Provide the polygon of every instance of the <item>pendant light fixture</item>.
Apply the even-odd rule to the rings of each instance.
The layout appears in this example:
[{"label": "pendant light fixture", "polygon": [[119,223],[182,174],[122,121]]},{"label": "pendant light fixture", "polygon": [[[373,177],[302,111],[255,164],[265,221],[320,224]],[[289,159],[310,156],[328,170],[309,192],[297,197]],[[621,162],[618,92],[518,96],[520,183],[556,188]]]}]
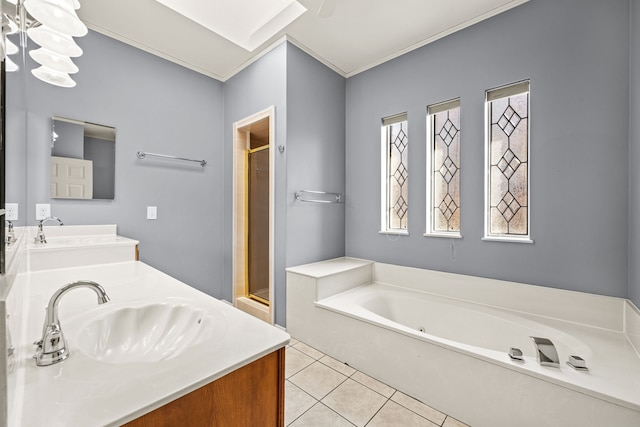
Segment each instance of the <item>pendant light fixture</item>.
[{"label": "pendant light fixture", "polygon": [[42,24],[54,30],[67,35],[80,37],[86,35],[88,31],[86,25],[80,20],[75,11],[73,0],[24,0],[23,6],[31,16]]},{"label": "pendant light fixture", "polygon": [[[83,51],[76,43],[72,37],[82,37],[88,33],[87,27],[78,17],[76,11],[80,6],[79,0],[0,0],[4,2],[3,7],[3,21],[8,17],[8,24],[2,27],[5,38],[7,56],[18,52],[17,47],[7,39],[5,35],[19,32],[26,33],[31,40],[41,47],[29,51],[29,56],[41,66],[31,71],[34,76],[41,80],[50,84],[62,87],[73,87],[77,83],[68,75],[79,72],[78,68],[71,59],[82,55]],[[17,69],[16,64],[7,57],[7,71]],[[26,38],[22,37],[21,44],[26,45]]]}]

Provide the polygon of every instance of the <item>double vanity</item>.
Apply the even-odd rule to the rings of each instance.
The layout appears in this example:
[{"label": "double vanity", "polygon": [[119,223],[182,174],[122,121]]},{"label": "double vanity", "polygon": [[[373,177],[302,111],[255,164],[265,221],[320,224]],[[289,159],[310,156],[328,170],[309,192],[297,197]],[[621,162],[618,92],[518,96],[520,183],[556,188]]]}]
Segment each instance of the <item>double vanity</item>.
[{"label": "double vanity", "polygon": [[[9,362],[9,426],[119,426],[205,425],[224,426],[283,426],[284,414],[284,348],[290,339],[287,333],[236,309],[229,304],[209,296],[137,260],[137,242],[117,235],[114,229],[64,227],[45,227],[47,245],[33,244],[32,231],[25,231],[22,257],[29,268],[17,274],[8,300],[9,324],[14,350]],[[38,366],[33,356],[38,348],[32,343],[43,338],[46,345],[49,341],[53,315],[44,309],[51,302],[57,309],[57,319],[66,339],[67,359],[45,366]],[[64,268],[46,268],[64,259]],[[40,358],[45,365],[51,360],[50,353]],[[68,283],[74,285],[55,294]],[[87,281],[98,283],[102,291]]]}]

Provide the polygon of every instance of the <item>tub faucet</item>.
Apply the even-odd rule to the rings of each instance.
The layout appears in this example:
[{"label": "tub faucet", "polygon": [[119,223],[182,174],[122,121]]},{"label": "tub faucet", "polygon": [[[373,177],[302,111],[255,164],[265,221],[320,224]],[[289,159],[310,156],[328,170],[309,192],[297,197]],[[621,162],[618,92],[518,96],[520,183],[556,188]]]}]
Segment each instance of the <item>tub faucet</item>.
[{"label": "tub faucet", "polygon": [[109,298],[101,285],[91,281],[78,281],[66,285],[57,290],[52,296],[47,307],[45,321],[43,326],[42,339],[34,343],[37,347],[35,357],[37,366],[48,366],[59,362],[65,359],[69,356],[69,352],[66,347],[66,342],[61,327],[58,315],[58,305],[62,296],[73,289],[85,287],[93,290],[98,295],[98,304],[103,304],[109,301]]},{"label": "tub faucet", "polygon": [[5,242],[8,245],[10,245],[16,241],[16,238],[14,232],[14,227],[12,221],[8,220],[5,220],[5,224],[7,225],[8,229],[8,231]]},{"label": "tub faucet", "polygon": [[57,221],[60,226],[64,225],[62,221],[59,218],[55,217],[48,217],[43,219],[38,222],[38,229],[37,234],[34,240],[35,244],[36,243],[44,244],[47,243],[43,230],[43,224],[48,221]]},{"label": "tub faucet", "polygon": [[553,343],[549,339],[545,338],[536,337],[530,336],[533,341],[536,348],[536,355],[538,363],[543,366],[559,367],[559,359],[557,351]]}]

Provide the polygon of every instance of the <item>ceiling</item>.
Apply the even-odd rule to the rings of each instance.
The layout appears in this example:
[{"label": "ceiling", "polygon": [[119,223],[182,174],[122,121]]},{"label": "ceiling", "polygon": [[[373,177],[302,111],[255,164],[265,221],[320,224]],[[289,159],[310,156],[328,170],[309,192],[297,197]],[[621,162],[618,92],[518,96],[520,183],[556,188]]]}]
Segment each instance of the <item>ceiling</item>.
[{"label": "ceiling", "polygon": [[284,37],[345,77],[349,77],[466,27],[524,3],[529,0],[297,0],[308,10],[298,18],[254,50],[250,52],[154,0],[81,0],[82,7],[78,11],[78,15],[91,29],[221,81],[225,81],[254,61]]}]

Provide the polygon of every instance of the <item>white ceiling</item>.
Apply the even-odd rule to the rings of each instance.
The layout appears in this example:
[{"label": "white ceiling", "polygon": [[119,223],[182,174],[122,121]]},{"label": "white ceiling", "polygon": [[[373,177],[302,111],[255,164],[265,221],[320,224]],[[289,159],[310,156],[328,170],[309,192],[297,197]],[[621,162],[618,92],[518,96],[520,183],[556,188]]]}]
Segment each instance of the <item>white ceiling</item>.
[{"label": "white ceiling", "polygon": [[293,43],[344,76],[349,77],[451,33],[524,3],[529,0],[327,0],[321,14],[317,14],[324,0],[297,0],[308,9],[305,13],[252,52],[248,51],[154,0],[81,0],[82,6],[77,13],[89,28],[219,80],[224,81],[245,67],[285,36]]}]

